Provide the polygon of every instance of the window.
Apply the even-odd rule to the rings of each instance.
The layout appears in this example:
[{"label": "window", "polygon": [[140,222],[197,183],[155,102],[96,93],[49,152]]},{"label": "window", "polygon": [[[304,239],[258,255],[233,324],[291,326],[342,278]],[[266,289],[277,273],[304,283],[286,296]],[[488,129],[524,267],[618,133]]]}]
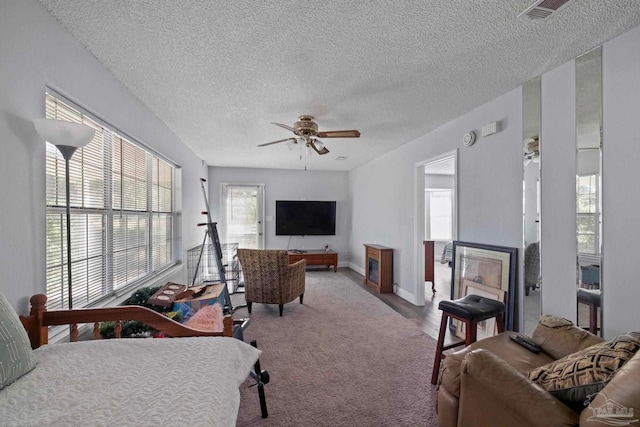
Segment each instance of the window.
[{"label": "window", "polygon": [[600,224],[599,217],[600,213],[599,206],[599,174],[590,174],[577,177],[577,186],[576,190],[577,198],[576,204],[577,208],[577,216],[576,220],[577,226],[577,243],[578,253],[595,254],[599,254],[599,230]]},{"label": "window", "polygon": [[[86,306],[117,290],[150,278],[177,262],[174,250],[174,192],[175,166],[47,92],[46,97],[46,117],[86,124],[95,129],[96,133],[91,143],[75,152],[70,161],[70,188],[72,285],[74,307]],[[46,251],[48,308],[68,308],[68,286],[65,202],[65,161],[55,146],[47,142],[46,153]]]},{"label": "window", "polygon": [[428,220],[426,225],[428,240],[434,240],[447,241],[452,239],[453,230],[452,223],[452,198],[453,194],[452,190],[426,189],[426,195],[425,199],[427,216]]}]

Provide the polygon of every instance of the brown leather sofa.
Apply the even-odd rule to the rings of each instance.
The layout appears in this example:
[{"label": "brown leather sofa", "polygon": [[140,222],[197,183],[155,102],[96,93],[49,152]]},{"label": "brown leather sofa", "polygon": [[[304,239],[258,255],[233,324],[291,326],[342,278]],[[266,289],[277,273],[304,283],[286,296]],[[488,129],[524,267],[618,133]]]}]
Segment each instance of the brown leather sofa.
[{"label": "brown leather sofa", "polygon": [[627,362],[581,412],[572,410],[551,394],[527,378],[527,372],[604,340],[583,330],[562,319],[543,317],[532,337],[544,350],[535,354],[508,338],[515,332],[507,332],[477,342],[446,357],[443,362],[438,380],[437,409],[440,427],[527,426],[545,427],[556,426],[611,426],[610,419],[594,417],[596,409],[613,401],[617,407],[631,410],[630,424],[614,424],[621,425],[639,426],[640,410],[640,350]]}]

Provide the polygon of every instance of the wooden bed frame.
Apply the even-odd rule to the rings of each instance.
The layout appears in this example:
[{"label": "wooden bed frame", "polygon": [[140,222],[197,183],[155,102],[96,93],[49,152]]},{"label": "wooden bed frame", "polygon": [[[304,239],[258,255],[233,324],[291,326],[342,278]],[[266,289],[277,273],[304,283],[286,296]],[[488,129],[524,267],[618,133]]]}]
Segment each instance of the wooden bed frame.
[{"label": "wooden bed frame", "polygon": [[234,321],[232,317],[228,315],[223,320],[224,328],[222,332],[210,332],[190,328],[148,308],[140,306],[122,306],[103,308],[60,310],[48,311],[46,307],[47,296],[43,294],[36,294],[30,298],[31,307],[29,316],[19,316],[22,323],[26,329],[33,349],[37,348],[48,343],[48,326],[70,325],[70,341],[75,343],[78,339],[78,324],[93,323],[93,339],[100,339],[100,322],[115,321],[115,337],[121,339],[122,321],[133,320],[143,323],[171,337],[221,336],[233,337],[233,324],[244,324],[246,320]]},{"label": "wooden bed frame", "polygon": [[[46,307],[47,296],[43,294],[35,294],[30,299],[31,307],[29,316],[19,316],[21,321],[27,331],[33,350],[48,343],[48,326],[70,325],[70,342],[78,342],[78,324],[93,323],[93,339],[100,339],[100,322],[115,321],[115,338],[121,338],[122,326],[122,321],[133,320],[143,323],[171,337],[189,337],[216,336],[233,337],[236,329],[241,333],[249,324],[249,318],[234,320],[231,315],[226,315],[223,320],[223,332],[204,331],[190,328],[148,308],[140,306],[122,306],[102,308],[59,310],[48,311]],[[269,372],[261,370],[259,359],[255,364],[255,369],[248,374],[256,381],[261,409],[263,419],[267,418],[268,414],[264,389],[264,385],[269,383]],[[257,344],[255,340],[250,344],[257,348]]]}]

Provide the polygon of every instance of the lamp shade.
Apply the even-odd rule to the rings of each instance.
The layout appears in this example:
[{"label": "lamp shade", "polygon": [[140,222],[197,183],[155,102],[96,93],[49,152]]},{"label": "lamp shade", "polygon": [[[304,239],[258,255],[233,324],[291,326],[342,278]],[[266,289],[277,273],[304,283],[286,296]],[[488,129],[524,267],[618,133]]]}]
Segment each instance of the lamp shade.
[{"label": "lamp shade", "polygon": [[34,120],[34,126],[41,137],[46,141],[57,146],[66,146],[79,148],[88,144],[93,138],[95,134],[95,130],[87,125],[60,120],[40,118]]}]

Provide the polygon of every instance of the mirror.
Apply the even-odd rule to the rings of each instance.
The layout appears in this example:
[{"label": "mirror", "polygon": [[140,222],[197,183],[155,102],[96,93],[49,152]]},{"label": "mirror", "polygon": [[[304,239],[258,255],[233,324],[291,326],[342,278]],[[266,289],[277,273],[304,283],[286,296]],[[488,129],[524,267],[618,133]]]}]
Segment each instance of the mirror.
[{"label": "mirror", "polygon": [[523,249],[524,257],[523,264],[524,268],[523,281],[524,292],[523,303],[523,325],[522,330],[524,334],[531,336],[541,315],[540,291],[541,293],[540,246],[540,144],[539,140],[541,115],[541,80],[539,76],[523,84],[523,226]]},{"label": "mirror", "polygon": [[602,87],[602,73],[601,46],[576,58],[575,65],[576,77],[576,221],[578,308],[578,325],[589,329],[592,333],[599,334],[601,329],[602,283],[601,279],[602,241]]}]

